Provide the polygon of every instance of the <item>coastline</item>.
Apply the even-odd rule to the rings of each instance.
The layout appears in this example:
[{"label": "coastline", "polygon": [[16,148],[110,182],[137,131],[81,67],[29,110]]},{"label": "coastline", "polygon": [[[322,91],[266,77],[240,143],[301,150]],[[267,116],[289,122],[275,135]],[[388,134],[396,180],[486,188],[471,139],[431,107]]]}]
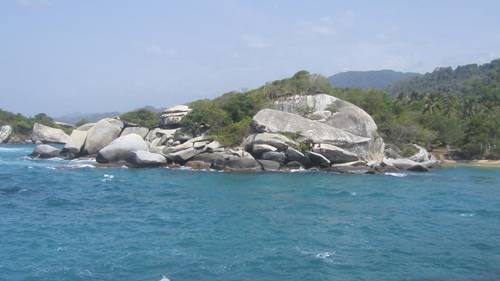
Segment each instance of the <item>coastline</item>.
[{"label": "coastline", "polygon": [[477,167],[479,167],[500,168],[500,160],[441,160],[441,166],[446,167],[462,166]]}]

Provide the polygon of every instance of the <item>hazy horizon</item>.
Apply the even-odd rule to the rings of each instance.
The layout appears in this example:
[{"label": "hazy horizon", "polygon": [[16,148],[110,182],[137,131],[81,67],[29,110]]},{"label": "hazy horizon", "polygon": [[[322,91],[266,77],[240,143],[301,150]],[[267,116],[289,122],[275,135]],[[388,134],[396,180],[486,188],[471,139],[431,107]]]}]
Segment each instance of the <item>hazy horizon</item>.
[{"label": "hazy horizon", "polygon": [[170,3],[163,1],[136,2],[116,1],[8,0],[0,2],[0,109],[31,115],[42,112],[57,116],[73,113],[121,112],[149,105],[159,108],[203,98],[212,98],[229,91],[258,87],[266,82],[287,77],[302,69],[328,76],[345,71],[390,69],[407,72],[429,72],[436,67],[488,62],[500,56],[500,19],[497,15],[500,5],[499,1],[420,1],[416,2],[384,1],[375,3],[368,1],[318,1],[314,2],[264,1],[218,1]]}]

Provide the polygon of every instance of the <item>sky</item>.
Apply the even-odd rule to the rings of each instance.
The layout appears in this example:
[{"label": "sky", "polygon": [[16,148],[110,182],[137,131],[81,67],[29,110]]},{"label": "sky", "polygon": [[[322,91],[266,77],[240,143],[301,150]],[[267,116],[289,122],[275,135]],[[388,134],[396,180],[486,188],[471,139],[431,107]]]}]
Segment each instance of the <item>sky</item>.
[{"label": "sky", "polygon": [[78,112],[96,112],[125,111],[148,105],[160,108],[204,98],[212,98],[229,91],[255,88],[267,82],[287,77],[302,69],[328,76],[342,71],[392,69],[400,71],[427,72],[438,66],[454,66],[472,63],[484,63],[500,57],[500,0],[361,1],[311,0],[307,1],[263,0],[234,1],[228,0],[193,1],[145,0],[87,0],[83,1],[59,0],[0,0],[0,109],[31,115],[42,112],[55,116]]}]

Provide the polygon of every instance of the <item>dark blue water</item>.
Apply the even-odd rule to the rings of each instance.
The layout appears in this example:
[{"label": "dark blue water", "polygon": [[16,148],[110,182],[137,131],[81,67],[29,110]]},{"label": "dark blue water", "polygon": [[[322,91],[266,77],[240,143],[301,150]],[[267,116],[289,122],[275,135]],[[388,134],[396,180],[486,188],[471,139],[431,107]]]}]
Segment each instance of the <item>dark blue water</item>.
[{"label": "dark blue water", "polygon": [[500,280],[500,169],[448,168],[420,174],[349,176],[321,173],[303,173],[236,174],[164,169],[91,168],[92,162],[53,160],[30,160],[24,157],[32,146],[0,146],[0,280],[160,280],[164,274],[171,280],[493,280]]}]

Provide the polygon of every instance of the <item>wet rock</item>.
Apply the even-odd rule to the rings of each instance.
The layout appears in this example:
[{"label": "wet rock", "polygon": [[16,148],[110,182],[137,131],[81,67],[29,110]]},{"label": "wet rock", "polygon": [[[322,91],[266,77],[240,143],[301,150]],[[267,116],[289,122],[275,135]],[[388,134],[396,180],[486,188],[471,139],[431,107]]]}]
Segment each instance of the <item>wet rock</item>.
[{"label": "wet rock", "polygon": [[82,149],[85,143],[87,136],[88,132],[86,131],[81,131],[76,129],[74,130],[73,130],[67,142],[61,152],[61,156],[65,158],[71,159],[76,158],[79,156]]},{"label": "wet rock", "polygon": [[281,165],[279,162],[270,160],[257,160],[261,165],[263,170],[266,171],[279,171],[281,166]]},{"label": "wet rock", "polygon": [[167,159],[163,155],[146,151],[132,151],[127,154],[126,161],[129,166],[139,168],[152,167],[156,167],[161,166],[167,164]]},{"label": "wet rock", "polygon": [[40,144],[42,145],[37,145],[30,156],[36,158],[49,158],[58,157],[60,154],[60,150],[52,146],[45,144]]},{"label": "wet rock", "polygon": [[100,163],[110,163],[114,162],[125,161],[129,155],[130,152],[137,151],[148,151],[147,145],[141,136],[134,134],[130,134],[118,138],[114,140],[109,144],[100,150],[99,151],[95,160]]}]

